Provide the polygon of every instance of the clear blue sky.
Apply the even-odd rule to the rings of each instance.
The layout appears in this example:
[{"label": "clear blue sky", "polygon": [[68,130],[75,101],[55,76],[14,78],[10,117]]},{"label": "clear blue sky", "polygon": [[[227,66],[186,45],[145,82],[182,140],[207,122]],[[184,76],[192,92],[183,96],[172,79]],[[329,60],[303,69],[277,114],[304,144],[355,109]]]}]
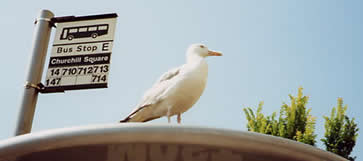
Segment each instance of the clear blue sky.
[{"label": "clear blue sky", "polygon": [[[71,91],[64,94],[43,94],[39,96],[33,127],[33,132],[63,127],[116,122],[126,116],[138,102],[144,91],[148,89],[161,74],[171,68],[184,64],[185,50],[190,44],[198,42],[205,43],[209,48],[223,52],[225,56],[208,58],[209,68],[209,76],[207,88],[197,104],[183,115],[183,124],[242,130],[246,131],[246,120],[241,108],[248,106],[256,107],[259,101],[265,101],[264,113],[269,114],[280,109],[282,102],[289,102],[288,94],[296,95],[299,86],[304,87],[304,94],[310,96],[308,107],[312,108],[312,114],[317,117],[316,131],[319,139],[323,137],[324,127],[323,115],[329,115],[338,97],[344,97],[344,103],[349,106],[347,114],[351,117],[355,117],[360,129],[363,130],[363,113],[361,99],[363,95],[363,40],[362,1],[311,0],[299,1],[290,0],[268,1],[245,1],[241,0],[219,1],[168,1],[164,0],[154,1],[141,0],[133,1],[76,1],[72,0],[52,1],[13,1],[7,0],[1,4],[0,17],[2,61],[0,66],[1,78],[0,97],[3,103],[0,109],[0,140],[11,137],[14,130],[24,83],[26,68],[28,64],[35,19],[41,9],[49,9],[57,16],[102,14],[115,12],[119,15],[113,49],[109,88],[93,90]],[[359,136],[354,152],[360,161],[363,157],[363,136]],[[164,123],[168,121],[164,118],[152,122],[154,123]],[[320,141],[318,147],[322,148]]]}]

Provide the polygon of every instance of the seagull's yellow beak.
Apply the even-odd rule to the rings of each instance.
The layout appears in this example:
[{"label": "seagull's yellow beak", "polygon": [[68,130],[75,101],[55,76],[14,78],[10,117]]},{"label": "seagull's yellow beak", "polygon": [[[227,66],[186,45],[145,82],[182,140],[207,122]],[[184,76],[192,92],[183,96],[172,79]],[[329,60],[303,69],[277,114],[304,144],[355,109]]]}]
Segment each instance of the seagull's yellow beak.
[{"label": "seagull's yellow beak", "polygon": [[222,56],[222,53],[214,51],[209,50],[208,52],[208,56]]}]

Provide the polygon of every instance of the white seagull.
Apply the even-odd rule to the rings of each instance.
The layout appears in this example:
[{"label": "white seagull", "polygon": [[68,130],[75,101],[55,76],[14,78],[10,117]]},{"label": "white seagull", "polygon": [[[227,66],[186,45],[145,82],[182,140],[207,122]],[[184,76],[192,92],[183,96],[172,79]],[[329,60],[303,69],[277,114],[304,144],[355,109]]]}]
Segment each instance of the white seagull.
[{"label": "white seagull", "polygon": [[177,115],[177,122],[181,123],[181,115],[195,104],[200,97],[204,90],[207,82],[208,66],[204,58],[211,56],[222,56],[221,53],[209,50],[204,44],[193,44],[187,49],[186,56],[186,64],[183,65],[177,68],[172,69],[162,75],[158,81],[154,84],[152,88],[146,91],[141,101],[131,113],[124,119],[119,122],[144,122],[159,118],[166,115],[170,124],[170,119],[173,115]]}]

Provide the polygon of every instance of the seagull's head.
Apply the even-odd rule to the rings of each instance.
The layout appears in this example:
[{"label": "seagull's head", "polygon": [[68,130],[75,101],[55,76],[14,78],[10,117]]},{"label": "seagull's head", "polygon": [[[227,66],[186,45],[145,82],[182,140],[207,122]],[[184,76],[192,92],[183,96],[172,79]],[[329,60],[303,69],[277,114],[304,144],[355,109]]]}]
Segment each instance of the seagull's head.
[{"label": "seagull's head", "polygon": [[223,55],[219,52],[214,51],[210,50],[209,50],[207,46],[203,44],[192,44],[187,50],[187,60],[190,61],[191,59],[200,58],[204,58],[210,56],[221,56]]}]

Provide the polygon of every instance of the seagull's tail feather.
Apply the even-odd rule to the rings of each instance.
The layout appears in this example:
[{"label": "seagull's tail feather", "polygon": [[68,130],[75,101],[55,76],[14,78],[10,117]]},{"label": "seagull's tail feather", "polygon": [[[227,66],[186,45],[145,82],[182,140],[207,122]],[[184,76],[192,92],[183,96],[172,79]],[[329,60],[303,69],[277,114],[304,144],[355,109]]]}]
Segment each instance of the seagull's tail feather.
[{"label": "seagull's tail feather", "polygon": [[[142,123],[146,122],[156,119],[161,118],[159,116],[157,117],[147,118],[147,119],[140,121],[133,121],[136,122],[144,122]],[[123,123],[132,122],[130,117],[128,117],[124,119],[119,121],[119,123]]]},{"label": "seagull's tail feather", "polygon": [[142,106],[138,108],[135,110],[124,119],[119,121],[120,123],[133,122],[145,122],[150,120],[142,121],[134,121],[130,120],[134,117],[131,117],[141,110],[146,107],[151,106],[149,105],[145,105],[143,106]]},{"label": "seagull's tail feather", "polygon": [[124,119],[119,121],[119,123],[126,123],[127,122],[132,118],[128,117]]}]

